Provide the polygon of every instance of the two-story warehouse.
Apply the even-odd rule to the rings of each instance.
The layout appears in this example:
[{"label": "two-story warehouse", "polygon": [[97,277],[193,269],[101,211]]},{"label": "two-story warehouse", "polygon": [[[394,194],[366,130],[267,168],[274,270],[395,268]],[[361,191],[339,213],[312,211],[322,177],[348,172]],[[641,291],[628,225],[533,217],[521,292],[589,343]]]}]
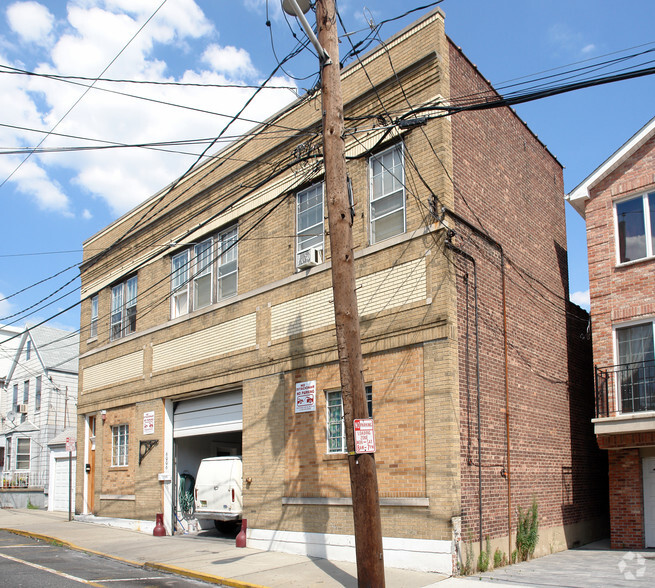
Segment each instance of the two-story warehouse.
[{"label": "two-story warehouse", "polygon": [[[341,72],[347,133],[344,137],[353,202],[353,227],[363,351],[369,410],[376,425],[377,463],[386,565],[450,572],[459,556],[459,539],[479,544],[486,535],[509,556],[518,508],[537,500],[541,525],[540,553],[595,539],[603,526],[602,485],[590,422],[592,403],[584,313],[569,305],[562,167],[511,109],[504,108],[444,116],[436,109],[461,96],[497,95],[445,33],[443,12],[435,10]],[[249,545],[342,559],[354,558],[351,502],[334,324],[320,133],[321,96],[304,96],[256,130],[86,241],[83,269],[77,512],[151,520],[161,511],[170,533],[180,510],[177,497],[181,473],[195,475],[201,458],[220,455],[243,456],[243,498]],[[297,410],[297,390],[314,391],[313,401]]]}]

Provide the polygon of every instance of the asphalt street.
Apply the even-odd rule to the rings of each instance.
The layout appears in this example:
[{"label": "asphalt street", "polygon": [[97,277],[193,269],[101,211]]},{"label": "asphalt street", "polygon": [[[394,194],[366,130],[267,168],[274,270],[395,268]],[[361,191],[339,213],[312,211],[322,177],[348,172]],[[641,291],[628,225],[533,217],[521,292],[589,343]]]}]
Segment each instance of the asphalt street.
[{"label": "asphalt street", "polygon": [[133,566],[126,563],[79,551],[71,550],[56,543],[32,539],[6,532],[0,530],[0,585],[15,588],[63,588],[84,584],[92,586],[112,588],[131,588],[139,586],[177,588],[207,587],[211,584],[200,581]]}]

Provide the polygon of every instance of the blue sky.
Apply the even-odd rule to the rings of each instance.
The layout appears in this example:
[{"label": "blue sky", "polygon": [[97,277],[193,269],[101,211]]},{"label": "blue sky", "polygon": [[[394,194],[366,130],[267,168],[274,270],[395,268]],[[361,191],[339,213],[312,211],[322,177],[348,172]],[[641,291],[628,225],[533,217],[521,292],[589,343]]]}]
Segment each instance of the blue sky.
[{"label": "blue sky", "polygon": [[[162,0],[52,0],[1,2],[0,8],[0,73],[0,197],[2,216],[2,239],[0,249],[0,324],[35,322],[51,317],[79,300],[76,264],[80,261],[83,241],[184,172],[204,146],[191,145],[173,148],[186,154],[139,149],[117,149],[40,153],[29,157],[9,151],[35,147],[49,130],[79,138],[48,135],[41,148],[99,145],[88,138],[125,144],[216,137],[225,123],[225,114],[235,114],[251,93],[243,88],[152,86],[99,82],[95,86],[195,108],[190,110],[48,79],[8,73],[6,67],[49,74],[104,78],[212,84],[260,84],[296,43],[276,0],[266,0],[167,0],[157,12]],[[599,0],[511,0],[496,2],[477,0],[444,0],[440,5],[446,16],[446,32],[495,87],[524,76],[655,48],[655,3],[650,0],[627,0],[621,4]],[[566,192],[570,191],[654,115],[655,78],[650,76],[547,98],[517,107],[518,113],[563,165]],[[245,113],[247,119],[260,120],[271,114],[316,82],[316,58],[306,50],[280,70]],[[342,0],[338,7],[349,31],[364,37],[370,20],[378,22],[424,4],[429,0],[400,3],[383,0]],[[588,287],[584,222],[567,204],[567,228],[572,298],[583,305]],[[51,325],[75,329],[80,325],[78,307],[53,319]],[[385,39],[419,16],[422,11],[383,26],[381,34]],[[225,134],[245,133],[249,123],[239,122]]]}]

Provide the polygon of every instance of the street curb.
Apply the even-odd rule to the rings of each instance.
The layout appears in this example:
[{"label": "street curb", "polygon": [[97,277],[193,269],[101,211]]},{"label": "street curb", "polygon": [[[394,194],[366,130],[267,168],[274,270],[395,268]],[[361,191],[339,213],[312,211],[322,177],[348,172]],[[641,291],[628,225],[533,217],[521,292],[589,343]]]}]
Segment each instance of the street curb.
[{"label": "street curb", "polygon": [[187,577],[215,584],[220,584],[234,588],[267,588],[266,586],[235,580],[214,575],[197,572],[176,566],[154,562],[148,562],[142,563],[130,560],[117,556],[78,546],[68,541],[52,536],[22,530],[7,528],[0,528],[0,530],[29,538],[40,540],[50,543],[56,543],[64,547],[74,550],[104,557],[140,568],[157,570]]},{"label": "street curb", "polygon": [[185,576],[211,583],[220,584],[234,588],[268,588],[265,586],[241,581],[190,570],[173,565],[163,564],[152,562],[146,562],[143,567]]}]

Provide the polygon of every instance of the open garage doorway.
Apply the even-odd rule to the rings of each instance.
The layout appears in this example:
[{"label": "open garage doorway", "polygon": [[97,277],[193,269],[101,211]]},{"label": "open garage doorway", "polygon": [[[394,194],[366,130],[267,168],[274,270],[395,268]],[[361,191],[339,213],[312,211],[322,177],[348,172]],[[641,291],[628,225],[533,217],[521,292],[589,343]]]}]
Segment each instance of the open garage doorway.
[{"label": "open garage doorway", "polygon": [[186,531],[194,531],[204,528],[213,528],[213,521],[198,521],[193,515],[193,488],[201,460],[208,457],[231,456],[242,456],[242,394],[240,390],[236,390],[180,401],[174,404],[173,418],[174,460],[175,467],[173,479],[175,483],[173,500],[175,524],[176,528]]}]

